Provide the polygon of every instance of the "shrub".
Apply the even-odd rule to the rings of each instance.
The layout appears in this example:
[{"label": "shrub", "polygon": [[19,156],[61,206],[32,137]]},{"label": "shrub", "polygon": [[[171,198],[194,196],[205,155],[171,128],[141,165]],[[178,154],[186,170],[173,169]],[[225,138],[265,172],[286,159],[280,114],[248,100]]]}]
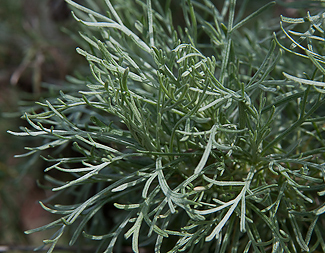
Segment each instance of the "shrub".
[{"label": "shrub", "polygon": [[31,127],[19,133],[10,132],[19,136],[33,136],[44,141],[41,146],[29,148],[27,155],[47,151],[48,157],[43,157],[50,165],[45,171],[55,170],[66,173],[56,178],[46,176],[53,185],[52,191],[57,195],[68,194],[76,195],[76,202],[66,205],[40,203],[44,209],[61,217],[55,221],[26,233],[58,228],[53,237],[43,243],[51,245],[48,252],[52,251],[67,228],[72,227],[71,246],[82,235],[86,238],[99,241],[98,252],[121,252],[123,245],[132,245],[133,252],[139,252],[139,248],[145,247],[156,252],[227,252],[231,249],[235,252],[293,252],[325,250],[323,227],[325,207],[322,203],[325,192],[324,139],[324,89],[325,85],[323,12],[300,18],[282,18],[277,33],[269,34],[264,28],[270,24],[266,19],[256,17],[275,3],[271,2],[244,18],[240,18],[245,12],[245,3],[236,8],[236,0],[225,1],[220,11],[209,1],[180,1],[181,11],[173,16],[183,16],[184,20],[175,29],[168,0],[164,7],[157,1],[117,1],[114,5],[108,0],[100,2],[91,1],[90,9],[67,0],[73,10],[73,16],[83,26],[80,36],[90,45],[76,51],[87,59],[92,75],[83,74],[79,79],[70,77],[59,98],[37,102],[38,106],[23,115]]}]

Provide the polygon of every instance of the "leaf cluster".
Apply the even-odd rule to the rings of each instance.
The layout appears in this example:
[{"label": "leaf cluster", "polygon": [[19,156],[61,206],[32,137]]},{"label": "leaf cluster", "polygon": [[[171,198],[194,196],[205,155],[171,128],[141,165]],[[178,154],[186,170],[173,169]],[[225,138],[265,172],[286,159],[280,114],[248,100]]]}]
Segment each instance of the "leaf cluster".
[{"label": "leaf cluster", "polygon": [[[84,7],[70,0],[65,0],[71,5],[75,19],[84,27],[80,35],[88,44],[87,48],[77,48],[77,52],[87,59],[93,77],[68,78],[74,88],[60,93],[60,98],[37,102],[40,109],[23,115],[31,127],[19,133],[10,132],[19,136],[34,136],[45,141],[43,145],[29,148],[28,155],[54,149],[50,157],[44,157],[51,165],[44,171],[55,170],[69,174],[69,181],[46,177],[54,185],[52,191],[58,194],[67,193],[78,195],[78,202],[70,205],[53,205],[41,203],[44,209],[61,217],[55,221],[27,233],[53,228],[58,229],[51,239],[43,241],[51,246],[47,252],[51,252],[67,227],[75,225],[70,243],[74,244],[81,234],[88,239],[101,241],[97,252],[118,252],[122,246],[121,236],[129,240],[135,253],[143,246],[158,252],[225,252],[231,249],[235,252],[292,252],[325,250],[323,225],[325,208],[321,198],[325,194],[324,135],[324,39],[324,13],[297,19],[281,17],[280,32],[263,41],[258,40],[258,29],[246,29],[245,25],[275,4],[271,2],[241,20],[235,18],[235,13],[244,13],[245,3],[236,10],[236,0],[226,0],[220,11],[209,0],[199,1],[184,0],[180,2],[185,27],[175,27],[168,0],[164,7],[157,1],[116,1],[90,2],[90,7]],[[303,69],[286,68],[286,61],[308,61],[308,72]],[[113,202],[111,227],[109,232],[104,210]],[[265,21],[258,19],[257,28]],[[295,28],[307,29],[296,33]]]}]

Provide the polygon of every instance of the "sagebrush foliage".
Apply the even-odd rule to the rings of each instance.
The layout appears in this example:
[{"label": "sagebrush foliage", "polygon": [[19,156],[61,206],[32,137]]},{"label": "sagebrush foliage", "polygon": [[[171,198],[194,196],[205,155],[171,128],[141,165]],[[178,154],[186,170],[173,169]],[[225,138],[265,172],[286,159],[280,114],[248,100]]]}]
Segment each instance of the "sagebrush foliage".
[{"label": "sagebrush foliage", "polygon": [[[259,37],[259,30],[268,24],[257,16],[272,7],[273,1],[241,20],[237,20],[235,13],[244,14],[245,3],[236,8],[236,0],[225,1],[220,12],[211,1],[180,1],[184,22],[176,28],[173,24],[169,1],[162,7],[158,1],[90,1],[89,9],[70,0],[66,0],[71,6],[75,19],[81,23],[83,31],[79,34],[89,45],[76,50],[89,61],[92,77],[84,76],[78,80],[69,76],[69,83],[58,99],[49,99],[38,103],[38,107],[23,116],[32,127],[20,133],[12,133],[19,136],[34,136],[45,141],[42,146],[29,148],[29,155],[51,150],[50,156],[43,158],[51,164],[45,171],[56,170],[69,174],[69,181],[47,177],[53,185],[53,192],[78,194],[78,202],[65,205],[41,204],[45,210],[61,216],[54,222],[27,233],[58,227],[57,231],[52,238],[43,242],[51,245],[48,252],[52,251],[67,227],[73,226],[73,233],[70,244],[74,244],[80,236],[101,241],[97,252],[119,252],[128,237],[135,253],[141,246],[159,252],[228,252],[231,248],[235,252],[292,252],[325,250],[324,214],[325,208],[322,197],[325,193],[324,86],[324,30],[325,14],[321,12],[301,18],[281,18],[280,30],[264,39]],[[110,221],[106,218],[107,206],[112,204]]]}]

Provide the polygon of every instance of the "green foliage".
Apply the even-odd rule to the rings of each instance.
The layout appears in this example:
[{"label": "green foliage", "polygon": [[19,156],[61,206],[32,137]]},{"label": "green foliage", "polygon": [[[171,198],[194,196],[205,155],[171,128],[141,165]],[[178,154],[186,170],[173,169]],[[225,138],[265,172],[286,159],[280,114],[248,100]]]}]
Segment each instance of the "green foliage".
[{"label": "green foliage", "polygon": [[[120,252],[124,243],[131,244],[135,253],[143,246],[158,252],[229,252],[293,252],[325,250],[324,216],[325,208],[322,197],[325,193],[324,86],[324,13],[309,14],[304,18],[281,18],[280,32],[263,40],[259,36],[261,27],[268,24],[257,16],[272,7],[273,1],[240,21],[235,18],[235,13],[244,13],[245,4],[240,5],[237,12],[235,0],[224,1],[224,5],[220,12],[210,1],[180,1],[184,19],[183,26],[174,27],[168,0],[164,7],[157,1],[117,1],[114,5],[108,0],[97,3],[91,0],[89,8],[67,0],[73,9],[73,17],[84,26],[81,36],[88,44],[88,48],[77,48],[77,52],[86,57],[93,77],[68,78],[71,83],[60,93],[60,98],[38,102],[38,107],[23,116],[32,127],[19,133],[10,132],[19,136],[33,136],[44,141],[43,145],[29,148],[25,156],[49,150],[51,155],[43,158],[51,164],[45,171],[55,170],[69,174],[60,178],[46,177],[54,185],[52,189],[56,194],[75,194],[77,201],[68,205],[53,205],[41,203],[44,209],[61,217],[55,221],[27,233],[57,228],[57,232],[43,244],[49,244],[51,252],[67,228],[74,227],[70,245],[74,244],[80,236],[101,242],[97,252]],[[110,218],[105,217],[110,206]]]}]

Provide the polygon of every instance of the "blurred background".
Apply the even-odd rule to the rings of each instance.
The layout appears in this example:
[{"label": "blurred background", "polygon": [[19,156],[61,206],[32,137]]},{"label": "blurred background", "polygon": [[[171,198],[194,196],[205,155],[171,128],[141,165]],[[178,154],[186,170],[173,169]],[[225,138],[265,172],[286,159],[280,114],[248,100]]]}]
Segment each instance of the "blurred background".
[{"label": "blurred background", "polygon": [[[57,85],[59,90],[65,84],[65,75],[74,75],[76,70],[87,68],[87,62],[75,52],[77,36],[78,26],[71,16],[68,8],[63,0],[0,0],[0,144],[0,252],[18,252],[25,251],[32,252],[33,246],[39,246],[42,240],[51,236],[51,234],[39,234],[25,235],[23,231],[41,226],[50,222],[54,217],[42,209],[37,202],[50,196],[50,190],[43,189],[38,186],[37,179],[42,184],[43,171],[46,166],[41,159],[14,158],[14,155],[24,153],[24,146],[32,146],[35,141],[27,138],[17,138],[8,134],[6,130],[19,131],[19,126],[27,126],[27,123],[19,118],[27,105],[48,96],[49,90],[43,87],[47,84]],[[293,4],[300,7],[305,7],[298,4],[306,1],[279,0],[282,5],[274,8],[274,18],[281,14],[294,17],[306,14],[306,9],[293,9]],[[266,0],[248,0],[247,5],[247,13],[270,1]],[[181,11],[177,9],[173,11],[176,18]],[[212,1],[220,4],[224,1]],[[60,250],[59,246],[56,251]]]},{"label": "blurred background", "polygon": [[48,96],[48,90],[41,87],[47,83],[62,86],[66,75],[73,74],[80,64],[87,65],[86,61],[75,52],[76,43],[70,34],[78,35],[75,30],[76,24],[70,15],[70,11],[63,0],[0,0],[0,144],[0,252],[18,252],[25,251],[32,252],[35,245],[40,245],[42,240],[49,236],[39,234],[25,235],[23,231],[41,226],[51,221],[51,216],[39,206],[38,201],[44,199],[49,196],[50,192],[37,186],[37,179],[42,180],[44,167],[40,158],[34,161],[26,158],[14,158],[14,155],[25,153],[24,146],[33,146],[34,139],[12,137],[6,130],[19,131],[19,126],[27,126],[25,121],[20,119],[24,106],[32,104],[44,96]]}]

